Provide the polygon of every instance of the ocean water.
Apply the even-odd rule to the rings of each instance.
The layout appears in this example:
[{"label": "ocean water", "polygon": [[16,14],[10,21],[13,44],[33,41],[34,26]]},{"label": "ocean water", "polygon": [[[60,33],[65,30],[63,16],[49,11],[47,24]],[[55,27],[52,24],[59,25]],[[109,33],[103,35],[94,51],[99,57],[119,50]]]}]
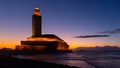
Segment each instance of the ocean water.
[{"label": "ocean water", "polygon": [[74,53],[59,54],[43,54],[39,55],[25,56],[21,56],[21,55],[16,57],[20,58],[29,59],[40,61],[42,60],[46,62],[50,62],[54,63],[67,65],[71,66],[75,66],[79,68],[81,67],[82,68],[120,68],[120,55],[113,55],[109,54],[111,55],[107,54],[87,54],[85,53],[81,54],[78,52],[72,52]]}]

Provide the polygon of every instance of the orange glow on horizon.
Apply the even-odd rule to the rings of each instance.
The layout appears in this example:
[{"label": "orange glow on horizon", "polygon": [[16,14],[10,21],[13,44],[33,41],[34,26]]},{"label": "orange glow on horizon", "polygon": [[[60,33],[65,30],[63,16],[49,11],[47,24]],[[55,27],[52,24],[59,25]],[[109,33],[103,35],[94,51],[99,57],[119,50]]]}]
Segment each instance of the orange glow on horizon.
[{"label": "orange glow on horizon", "polygon": [[[101,46],[105,46],[105,43],[68,43],[69,45],[69,49],[74,49],[80,47],[92,47]],[[16,44],[17,45],[20,45],[19,41],[17,42],[0,42],[0,49],[4,48],[8,48],[15,49]],[[112,43],[111,45],[113,45]],[[117,43],[116,45],[118,45]]]},{"label": "orange glow on horizon", "polygon": [[0,47],[0,49],[6,48],[15,49],[16,44],[1,44]]},{"label": "orange glow on horizon", "polygon": [[99,46],[102,47],[107,45],[110,46],[118,45],[119,48],[120,46],[119,47],[120,44],[110,43],[109,44],[105,43],[84,43],[80,42],[82,43],[70,43],[69,46],[70,49],[74,49],[80,47],[85,47],[86,48]]},{"label": "orange glow on horizon", "polygon": [[11,41],[0,41],[0,49],[6,48],[15,49],[15,46],[20,44],[18,40],[14,41],[13,40]]},{"label": "orange glow on horizon", "polygon": [[78,45],[74,44],[69,44],[69,49],[74,49],[78,47]]}]

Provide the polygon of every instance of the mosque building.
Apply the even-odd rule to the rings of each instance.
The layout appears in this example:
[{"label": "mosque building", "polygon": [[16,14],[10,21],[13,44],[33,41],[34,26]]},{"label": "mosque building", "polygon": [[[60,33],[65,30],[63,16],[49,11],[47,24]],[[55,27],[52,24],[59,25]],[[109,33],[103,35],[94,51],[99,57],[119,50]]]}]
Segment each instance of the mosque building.
[{"label": "mosque building", "polygon": [[42,34],[42,17],[40,13],[40,9],[36,6],[34,10],[34,12],[32,16],[32,36],[27,38],[27,40],[25,41],[21,41],[21,45],[16,46],[16,50],[68,50],[69,49],[69,45],[63,40],[57,36],[53,34]]}]

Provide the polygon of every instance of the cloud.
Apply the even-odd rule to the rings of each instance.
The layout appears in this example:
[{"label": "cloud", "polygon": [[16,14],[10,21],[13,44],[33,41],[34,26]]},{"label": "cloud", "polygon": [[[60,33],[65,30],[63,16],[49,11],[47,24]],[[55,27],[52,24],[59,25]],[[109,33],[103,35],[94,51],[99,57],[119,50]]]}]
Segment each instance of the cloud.
[{"label": "cloud", "polygon": [[75,36],[75,38],[91,38],[102,37],[109,37],[111,35],[85,35],[83,36]]},{"label": "cloud", "polygon": [[109,31],[99,32],[97,33],[109,34],[115,34],[120,33],[120,29],[116,29],[112,31]]}]

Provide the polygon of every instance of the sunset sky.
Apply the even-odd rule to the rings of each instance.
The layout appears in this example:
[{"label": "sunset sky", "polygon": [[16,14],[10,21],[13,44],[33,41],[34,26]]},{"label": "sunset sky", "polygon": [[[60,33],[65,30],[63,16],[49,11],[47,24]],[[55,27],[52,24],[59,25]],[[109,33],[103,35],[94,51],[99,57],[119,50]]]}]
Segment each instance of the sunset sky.
[{"label": "sunset sky", "polygon": [[102,46],[106,45],[115,46],[120,46],[120,0],[0,0],[0,47],[9,47],[13,48],[15,45],[19,45],[21,40],[25,40],[32,35],[31,32],[32,34],[31,28],[32,30],[32,16],[34,8],[36,4],[36,2],[38,2],[42,17],[42,33],[45,34],[54,34],[58,36],[64,40],[73,47],[85,47]]}]

